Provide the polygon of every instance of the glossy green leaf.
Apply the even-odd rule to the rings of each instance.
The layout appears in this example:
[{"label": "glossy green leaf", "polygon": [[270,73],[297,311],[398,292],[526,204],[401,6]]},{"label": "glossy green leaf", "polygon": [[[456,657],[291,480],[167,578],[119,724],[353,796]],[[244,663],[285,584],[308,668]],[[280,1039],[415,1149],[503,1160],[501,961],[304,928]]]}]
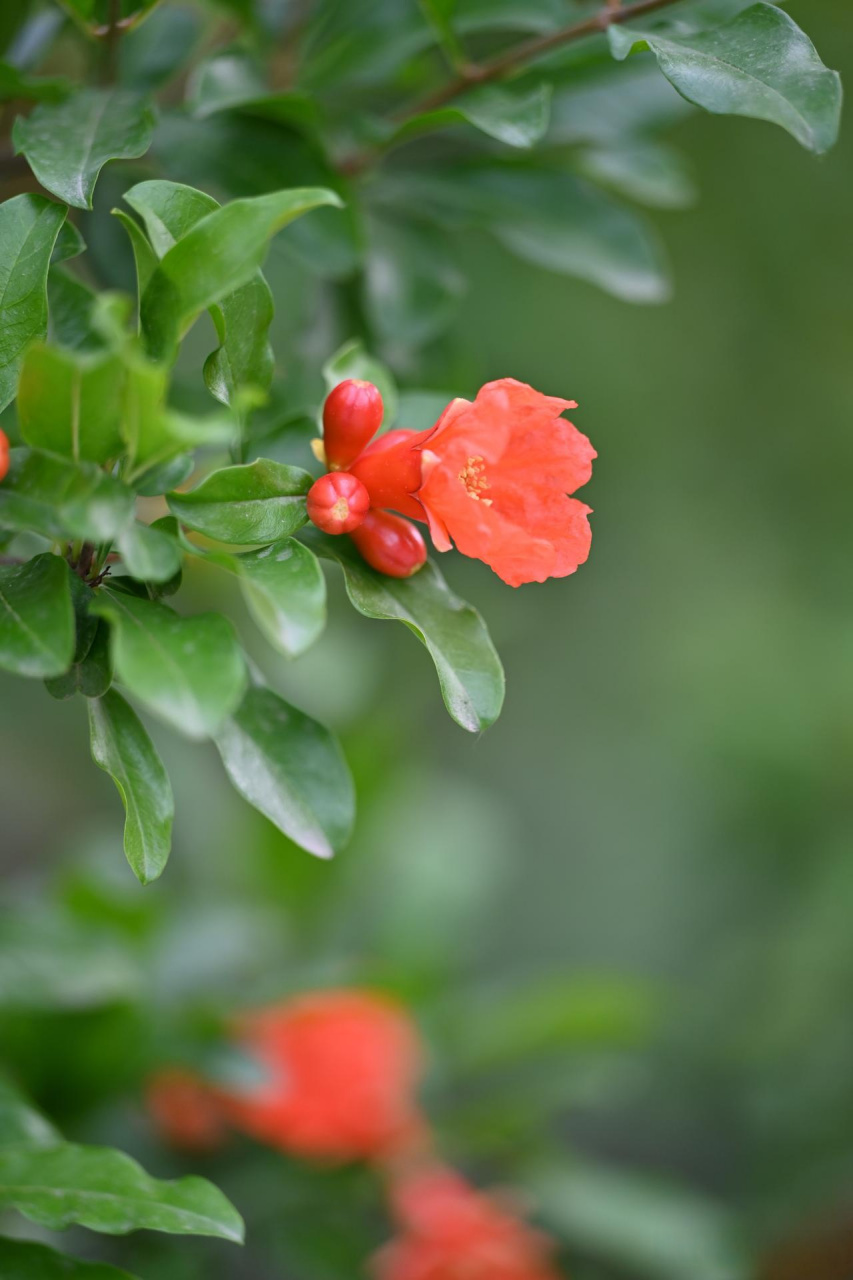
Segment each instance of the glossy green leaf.
[{"label": "glossy green leaf", "polygon": [[75,644],[75,629],[68,567],[59,557],[45,553],[20,566],[0,566],[0,667],[18,675],[44,678],[59,675],[72,663]]},{"label": "glossy green leaf", "polygon": [[302,536],[321,557],[337,561],[343,570],[347,593],[354,607],[366,617],[400,621],[406,624],[426,646],[435,664],[445,704],[455,722],[472,733],[491,726],[501,712],[505,685],[503,670],[484,623],[478,612],[451,592],[435,564],[429,560],[417,574],[407,579],[396,579],[377,573],[362,561],[349,539],[329,537],[309,528]]},{"label": "glossy green leaf", "polygon": [[315,208],[342,205],[339,198],[333,191],[317,188],[296,188],[250,199],[235,201],[208,214],[189,229],[164,255],[143,296],[141,309],[142,328],[151,353],[157,356],[171,356],[181,335],[199,314],[247,283],[261,266],[271,237],[297,218]]},{"label": "glossy green leaf", "polygon": [[399,397],[396,382],[392,373],[383,363],[368,353],[359,339],[353,339],[342,346],[324,365],[322,370],[327,393],[341,382],[350,379],[362,379],[374,383],[381,392],[384,406],[383,429],[392,426],[396,420]]},{"label": "glossy green leaf", "polygon": [[72,1258],[41,1244],[15,1239],[0,1238],[0,1272],[5,1280],[135,1280],[129,1273],[103,1263],[87,1262]]},{"label": "glossy green leaf", "polygon": [[669,209],[687,208],[696,201],[697,190],[690,168],[679,152],[663,144],[638,140],[626,144],[591,149],[581,153],[578,159],[578,166],[582,174],[619,195],[651,207]]},{"label": "glossy green leaf", "polygon": [[[246,283],[210,308],[221,344],[209,357],[205,365],[205,380],[212,394],[223,403],[231,405],[240,391],[248,387],[266,391],[271,383],[274,361],[268,338],[274,312],[272,294],[261,272],[257,271]],[[220,207],[213,198],[191,187],[163,181],[139,183],[124,198],[143,217],[156,260],[162,257],[199,222]],[[140,291],[144,291],[140,274]]]},{"label": "glossy green leaf", "polygon": [[551,86],[540,83],[528,92],[520,93],[493,86],[489,86],[470,92],[450,106],[412,117],[392,135],[392,141],[400,142],[418,134],[460,123],[471,125],[483,133],[509,146],[525,149],[533,147],[546,133],[550,117]]},{"label": "glossy green leaf", "polygon": [[636,47],[651,49],[668,79],[685,98],[712,113],[748,116],[780,125],[807,149],[820,153],[830,149],[838,136],[842,97],[839,73],[826,69],[809,38],[784,11],[768,3],[756,3],[737,15],[733,20],[715,28],[684,36],[674,32],[641,31],[613,24],[608,31],[612,50],[617,58],[624,58]]},{"label": "glossy green leaf", "polygon": [[10,452],[10,470],[0,489],[0,527],[21,532],[30,530],[50,538],[81,539],[97,543],[113,540],[133,517],[134,493],[117,479],[91,463],[74,463],[66,458],[35,449],[17,448]]},{"label": "glossy green leaf", "polygon": [[0,1147],[12,1144],[39,1146],[51,1145],[61,1140],[60,1135],[40,1112],[18,1091],[7,1077],[0,1072]]},{"label": "glossy green leaf", "polygon": [[102,337],[94,326],[93,319],[97,294],[77,276],[64,268],[52,265],[48,278],[49,324],[49,341],[73,351],[90,351],[102,349],[104,345]]},{"label": "glossy green leaf", "polygon": [[68,209],[39,195],[25,194],[0,203],[0,411],[6,408],[15,395],[24,352],[30,343],[46,337],[48,318],[46,289],[49,265],[56,240]]},{"label": "glossy green leaf", "polygon": [[86,243],[79,229],[67,216],[60,228],[51,257],[51,266],[69,261],[78,257],[86,251]]},{"label": "glossy green leaf", "polygon": [[466,287],[466,281],[450,252],[445,234],[428,223],[399,223],[377,218],[371,221],[371,251],[368,257],[365,276],[365,294],[368,313],[373,328],[389,345],[418,346],[430,341],[447,328],[452,321]]},{"label": "glossy green leaf", "polygon": [[326,619],[326,592],[325,579],[316,557],[308,547],[289,537],[258,550],[237,555],[218,551],[194,552],[236,576],[249,609],[260,629],[274,647],[289,657],[296,657],[310,647],[322,633]]},{"label": "glossy green leaf", "polygon": [[88,88],[79,90],[58,104],[41,103],[28,118],[17,120],[12,134],[17,154],[24,154],[40,184],[67,203],[78,208],[91,209],[94,190],[101,169],[109,160],[136,158],[145,154],[151,142],[155,120],[153,110],[141,96],[125,90]]},{"label": "glossy green leaf", "polygon": [[213,472],[192,491],[168,493],[168,503],[173,514],[189,528],[222,542],[233,545],[267,543],[290,535],[303,526],[307,520],[305,497],[313,482],[313,477],[301,469],[265,459],[259,459],[252,464],[230,467]]},{"label": "glossy green leaf", "polygon": [[143,477],[134,483],[135,490],[141,496],[151,497],[165,494],[177,486],[182,484],[191,476],[194,469],[194,460],[190,454],[182,454],[146,472]]},{"label": "glossy green leaf", "polygon": [[18,415],[22,438],[33,446],[72,458],[102,463],[119,456],[124,451],[121,430],[121,401],[124,382],[124,369],[120,357],[114,352],[74,352],[36,342],[27,351],[24,357],[18,393]]},{"label": "glossy green leaf", "polygon": [[141,299],[157,267],[158,260],[138,223],[121,209],[113,209],[112,214],[117,218],[128,234],[133,252],[137,278],[137,319],[141,303]]},{"label": "glossy green leaf", "polygon": [[93,610],[109,620],[112,628],[112,652],[117,679],[146,706],[188,737],[199,739],[212,736],[240,702],[246,683],[246,665],[232,626],[222,615],[210,613],[184,618],[162,604],[110,589],[100,593]]},{"label": "glossy green leaf", "polygon": [[89,721],[92,756],[96,764],[113,778],[125,809],[124,849],[129,865],[142,884],[148,884],[162,873],[170,852],[174,804],[171,785],[163,764],[138,716],[118,693],[110,691],[103,697],[89,701]]},{"label": "glossy green leaf", "polygon": [[204,1179],[191,1177],[165,1182],[150,1177],[135,1160],[113,1149],[64,1144],[48,1148],[8,1147],[0,1149],[0,1208],[14,1208],[39,1225],[56,1231],[74,1223],[108,1234],[123,1234],[140,1228],[180,1234],[213,1236],[240,1243],[243,1237],[243,1225],[239,1215],[218,1189]]},{"label": "glossy green leaf", "polygon": [[251,687],[235,715],[226,722],[216,739],[227,773],[237,791],[294,842],[317,857],[328,858],[341,849],[348,840],[354,820],[354,794],[352,780],[337,741],[328,730],[268,689]]},{"label": "glossy green leaf", "polygon": [[126,526],[118,536],[117,548],[129,573],[136,579],[143,582],[165,583],[174,578],[181,568],[182,559],[180,550],[175,541],[160,530],[138,521],[133,521]]}]

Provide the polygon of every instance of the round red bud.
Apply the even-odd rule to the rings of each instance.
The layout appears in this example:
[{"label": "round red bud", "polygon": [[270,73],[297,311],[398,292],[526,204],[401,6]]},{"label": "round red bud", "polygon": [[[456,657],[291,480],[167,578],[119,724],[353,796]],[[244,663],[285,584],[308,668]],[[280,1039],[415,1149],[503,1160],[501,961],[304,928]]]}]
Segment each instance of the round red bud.
[{"label": "round red bud", "polygon": [[8,471],[10,455],[8,438],[4,432],[0,429],[0,482],[4,479]]},{"label": "round red bud", "polygon": [[346,470],[359,455],[381,426],[384,411],[382,397],[377,387],[369,381],[350,379],[338,384],[328,395],[323,408],[323,441],[327,463],[333,470]]},{"label": "round red bud", "polygon": [[369,513],[370,500],[367,488],[354,476],[345,472],[331,472],[321,477],[313,484],[307,496],[307,512],[310,520],[324,532],[335,535],[354,532]]},{"label": "round red bud", "polygon": [[352,534],[353,541],[363,557],[371,567],[388,576],[399,578],[409,578],[422,567],[427,558],[427,549],[423,538],[416,525],[400,516],[381,510],[371,510],[357,529]]}]

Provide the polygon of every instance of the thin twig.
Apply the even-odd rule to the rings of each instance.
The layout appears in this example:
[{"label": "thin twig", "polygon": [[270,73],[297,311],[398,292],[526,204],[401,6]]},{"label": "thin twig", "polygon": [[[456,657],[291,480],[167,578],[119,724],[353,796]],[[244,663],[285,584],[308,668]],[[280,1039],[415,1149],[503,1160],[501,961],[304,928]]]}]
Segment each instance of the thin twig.
[{"label": "thin twig", "polygon": [[[392,122],[401,127],[415,117],[437,110],[474,87],[501,80],[519,68],[557,49],[586,37],[606,32],[610,26],[627,22],[678,2],[678,0],[637,0],[629,6],[605,0],[605,7],[589,17],[553,32],[527,40],[489,61],[463,71],[415,103],[392,116]],[[341,169],[349,175],[357,175],[381,156],[386,148],[379,147],[342,160]]]}]

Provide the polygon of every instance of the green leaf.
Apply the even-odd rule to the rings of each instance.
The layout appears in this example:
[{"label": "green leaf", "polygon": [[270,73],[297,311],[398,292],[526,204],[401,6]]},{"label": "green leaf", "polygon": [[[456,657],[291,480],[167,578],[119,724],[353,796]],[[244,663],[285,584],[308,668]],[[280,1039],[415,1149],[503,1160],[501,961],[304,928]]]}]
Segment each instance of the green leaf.
[{"label": "green leaf", "polygon": [[216,739],[227,773],[237,791],[294,842],[317,857],[328,858],[341,849],[348,840],[354,820],[354,793],[351,777],[337,742],[328,730],[266,688],[251,688],[234,716],[226,722]]},{"label": "green leaf", "polygon": [[38,1146],[51,1145],[61,1140],[58,1133],[42,1114],[23,1097],[6,1076],[0,1073],[0,1147],[15,1144]]},{"label": "green leaf", "polygon": [[182,558],[180,549],[174,540],[158,529],[134,520],[119,534],[117,542],[118,550],[130,575],[141,582],[168,583],[181,570]]},{"label": "green leaf", "polygon": [[328,537],[311,528],[303,533],[304,540],[322,557],[339,562],[343,570],[347,594],[354,607],[366,617],[402,621],[423,641],[435,664],[445,704],[455,722],[472,733],[491,726],[501,712],[505,686],[503,670],[484,623],[478,612],[451,592],[435,564],[429,560],[417,574],[407,579],[394,579],[375,572],[361,560],[349,539]]},{"label": "green leaf", "polygon": [[[59,2],[87,33],[97,35],[102,38],[105,34],[105,29],[113,19],[113,0],[59,0]],[[118,12],[125,31],[133,29],[159,5],[160,0],[118,0]]]},{"label": "green leaf", "polygon": [[163,764],[138,716],[118,693],[111,691],[101,698],[90,700],[88,705],[92,757],[96,764],[113,778],[126,812],[124,847],[129,865],[142,884],[148,884],[162,873],[170,852],[174,804],[171,785]]},{"label": "green leaf", "polygon": [[574,1156],[570,1166],[541,1170],[525,1177],[525,1182],[544,1220],[585,1253],[594,1254],[633,1274],[669,1280],[747,1280],[755,1274],[738,1239],[737,1227],[733,1215],[721,1204],[673,1184],[581,1160]]},{"label": "green leaf", "polygon": [[162,495],[186,481],[194,470],[194,458],[188,454],[182,454],[146,472],[143,477],[134,483],[135,490],[141,496],[149,497]]},{"label": "green leaf", "polygon": [[49,341],[73,351],[88,351],[103,349],[103,340],[92,322],[97,296],[91,288],[68,270],[52,265],[48,278],[49,322]]},{"label": "green leaf", "polygon": [[243,1238],[243,1225],[239,1215],[218,1189],[202,1178],[188,1177],[173,1181],[160,1181],[149,1176],[136,1161],[116,1150],[65,1143],[49,1148],[7,1147],[0,1150],[0,1207],[14,1208],[39,1225],[56,1231],[74,1223],[108,1234],[122,1234],[142,1228],[178,1234],[214,1236],[239,1243]]},{"label": "green leaf", "polygon": [[35,557],[22,566],[0,566],[0,667],[18,675],[43,678],[59,675],[69,667],[73,659],[75,643],[74,617],[67,564],[58,557],[47,553]]},{"label": "green leaf", "polygon": [[198,447],[230,444],[237,430],[237,422],[221,412],[210,416],[195,418],[168,408],[165,403],[168,377],[166,368],[131,354],[126,357],[126,384],[122,427],[130,458],[129,481],[136,485],[143,474],[149,479],[152,472],[159,471],[176,457]]},{"label": "green leaf", "polygon": [[5,1280],[135,1280],[130,1274],[106,1264],[81,1261],[59,1253],[44,1245],[28,1241],[0,1238],[0,1272]]},{"label": "green leaf", "polygon": [[21,435],[27,443],[74,459],[103,463],[119,456],[124,450],[121,432],[121,403],[125,369],[120,358],[115,352],[74,352],[37,342],[30,346],[24,357],[18,393],[18,413]]},{"label": "green leaf", "polygon": [[384,406],[383,429],[392,426],[397,418],[398,392],[393,374],[383,363],[368,353],[359,339],[353,339],[342,346],[324,365],[322,370],[327,393],[341,382],[350,379],[361,379],[374,383],[380,391]]},{"label": "green leaf", "polygon": [[93,936],[91,921],[82,923],[43,906],[28,908],[21,902],[13,912],[6,912],[0,919],[0,1008],[16,1010],[88,1010],[138,1000],[142,986],[141,975],[127,951],[118,946],[113,939]]},{"label": "green leaf", "polygon": [[259,550],[238,555],[217,551],[203,553],[193,547],[194,553],[237,576],[245,600],[259,628],[274,647],[289,657],[296,657],[310,647],[322,633],[326,619],[326,590],[324,576],[316,557],[306,546],[292,538],[285,538]]},{"label": "green leaf", "polygon": [[[240,391],[250,386],[266,392],[272,381],[274,361],[268,338],[274,312],[272,294],[261,272],[257,271],[248,282],[210,308],[221,346],[209,356],[205,366],[205,380],[211,392],[220,402],[230,405]],[[200,221],[221,207],[213,198],[191,187],[163,181],[139,183],[124,198],[143,217],[154,252],[154,264]],[[146,266],[146,287],[151,274]],[[145,291],[140,273],[140,294]]]},{"label": "green leaf", "polygon": [[309,95],[294,91],[272,92],[265,84],[254,62],[245,55],[231,51],[217,55],[199,65],[191,76],[187,95],[189,108],[198,119],[205,119],[218,112],[239,109],[247,114],[261,117],[308,131],[315,129],[319,122],[319,113],[315,99]]},{"label": "green leaf", "polygon": [[208,613],[184,619],[162,604],[109,589],[99,595],[93,609],[110,622],[112,629],[112,652],[117,677],[135,697],[168,723],[191,738],[211,737],[239,704],[246,684],[246,665],[231,624],[221,615]]},{"label": "green leaf", "polygon": [[112,213],[125,229],[130,240],[134,256],[137,278],[137,320],[142,297],[157,267],[158,260],[142,230],[136,221],[121,209],[112,209]]},{"label": "green leaf", "polygon": [[526,93],[513,92],[494,86],[483,87],[467,94],[453,105],[412,117],[392,135],[390,141],[394,143],[401,142],[419,134],[459,123],[472,125],[481,132],[509,146],[525,149],[529,149],[542,139],[548,129],[552,91],[550,85],[540,83]]},{"label": "green leaf", "polygon": [[78,257],[86,251],[86,244],[79,229],[67,217],[60,228],[51,257],[51,265],[55,266]]},{"label": "green leaf", "polygon": [[230,203],[204,216],[165,253],[143,296],[141,309],[142,327],[150,352],[156,356],[171,356],[181,336],[200,313],[246,284],[261,266],[271,237],[304,213],[324,205],[340,207],[340,198],[330,190],[318,188],[297,188]]},{"label": "green leaf", "polygon": [[578,166],[583,175],[621,196],[655,208],[674,209],[685,209],[695,202],[697,194],[695,183],[689,168],[680,153],[663,144],[638,139],[625,144],[591,149],[581,153],[578,159]]},{"label": "green leaf", "polygon": [[46,338],[48,318],[46,289],[49,265],[56,240],[67,213],[66,208],[38,195],[25,194],[0,203],[0,412],[15,398],[24,351],[32,341]]},{"label": "green leaf", "polygon": [[35,449],[17,448],[10,451],[10,469],[0,489],[0,527],[17,531],[33,531],[52,539],[81,539],[96,543],[112,541],[133,518],[134,494],[127,486],[92,463],[74,463],[65,458]]},{"label": "green leaf", "polygon": [[367,259],[365,279],[366,304],[372,327],[390,345],[419,346],[433,339],[451,324],[467,282],[449,252],[447,238],[440,230],[426,223],[396,223],[384,218],[371,220],[371,251]]},{"label": "green leaf", "polygon": [[664,74],[686,99],[712,113],[748,116],[778,124],[809,150],[822,154],[834,144],[839,129],[842,95],[840,76],[825,67],[808,37],[797,26],[791,17],[774,5],[758,2],[737,15],[734,19],[714,29],[681,36],[674,32],[645,32],[612,24],[608,33],[615,58],[625,58],[637,45],[652,50]]},{"label": "green leaf", "polygon": [[138,28],[122,38],[119,56],[119,79],[123,86],[142,92],[150,92],[160,88],[171,80],[189,60],[200,33],[201,25],[200,16],[188,8],[163,6]]},{"label": "green leaf", "polygon": [[252,464],[230,467],[213,472],[192,491],[168,493],[167,500],[174,515],[188,527],[218,541],[233,545],[267,543],[290,535],[303,526],[307,519],[305,497],[313,482],[313,477],[301,469],[265,459],[259,459]]},{"label": "green leaf", "polygon": [[71,82],[63,78],[33,77],[24,73],[17,67],[3,60],[0,64],[0,102],[19,100],[40,101],[60,101],[72,90]]},{"label": "green leaf", "polygon": [[[45,686],[50,695],[58,700],[63,700],[79,694],[86,698],[100,698],[107,692],[112,684],[113,674],[110,652],[109,627],[103,619],[97,622],[93,640],[83,656],[75,655],[74,665],[63,675],[45,681]],[[78,648],[80,632],[78,625]]]},{"label": "green leaf", "polygon": [[41,103],[27,119],[16,119],[12,137],[17,154],[24,154],[40,184],[67,203],[78,208],[91,209],[94,190],[101,169],[109,160],[137,158],[145,154],[151,142],[155,120],[153,109],[138,95],[123,89],[81,89],[58,104]]}]

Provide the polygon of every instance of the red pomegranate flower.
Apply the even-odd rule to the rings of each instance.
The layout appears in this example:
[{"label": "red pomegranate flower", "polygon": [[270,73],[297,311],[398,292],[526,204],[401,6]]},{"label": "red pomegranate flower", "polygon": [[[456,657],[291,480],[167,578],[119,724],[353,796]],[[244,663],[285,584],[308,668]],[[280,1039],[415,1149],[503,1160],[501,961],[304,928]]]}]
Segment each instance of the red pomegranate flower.
[{"label": "red pomegranate flower", "polygon": [[590,479],[595,452],[587,438],[560,414],[577,406],[574,402],[546,396],[517,380],[505,379],[484,385],[474,402],[453,400],[433,429],[423,432],[390,431],[365,449],[350,469],[368,489],[372,507],[392,509],[414,519],[427,520],[436,549],[446,551],[454,543],[463,554],[487,562],[509,586],[568,575],[587,559],[590,547],[589,506],[569,496]]},{"label": "red pomegranate flower", "polygon": [[294,1155],[344,1161],[380,1157],[407,1144],[423,1129],[413,1096],[421,1065],[421,1050],[416,1031],[405,1012],[391,1000],[369,992],[342,989],[308,995],[244,1016],[237,1025],[237,1041],[261,1066],[266,1080],[246,1091],[218,1091],[222,1112],[233,1126],[267,1144]]},{"label": "red pomegranate flower", "polygon": [[374,1280],[559,1280],[551,1262],[551,1246],[547,1238],[525,1225],[514,1213],[476,1191],[450,1169],[434,1166],[405,1175],[392,1189],[392,1210],[401,1228],[400,1234],[377,1254],[373,1261]]},{"label": "red pomegranate flower", "polygon": [[9,469],[10,455],[10,451],[8,438],[4,432],[0,429],[0,482],[4,479]]}]

